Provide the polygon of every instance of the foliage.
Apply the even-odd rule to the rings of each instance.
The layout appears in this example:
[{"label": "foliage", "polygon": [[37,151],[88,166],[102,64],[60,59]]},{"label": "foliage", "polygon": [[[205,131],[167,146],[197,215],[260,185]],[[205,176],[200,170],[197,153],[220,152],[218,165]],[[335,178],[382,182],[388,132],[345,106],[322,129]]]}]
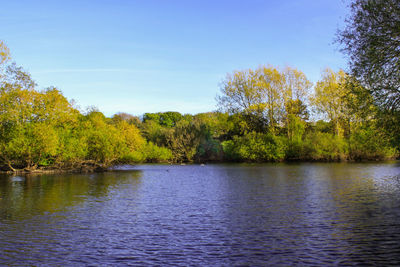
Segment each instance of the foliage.
[{"label": "foliage", "polygon": [[395,148],[391,146],[389,141],[387,137],[381,132],[371,127],[363,127],[353,132],[349,139],[349,154],[352,160],[380,160],[391,159],[395,157],[397,152]]},{"label": "foliage", "polygon": [[222,144],[225,155],[228,160],[241,161],[265,162],[266,161],[280,161],[284,159],[285,155],[286,147],[284,138],[274,135],[270,133],[263,133],[251,132],[242,136],[233,136],[234,139],[223,142]]},{"label": "foliage", "polygon": [[167,144],[167,137],[172,130],[173,129],[167,128],[162,126],[157,122],[153,120],[148,120],[144,122],[143,122],[140,127],[143,135],[146,139],[147,140],[152,142],[160,146],[166,146]]},{"label": "foliage", "polygon": [[170,149],[164,147],[160,147],[150,142],[149,141],[144,148],[144,152],[145,158],[147,162],[167,162],[171,160],[173,155],[172,154],[171,150],[168,150]]},{"label": "foliage", "polygon": [[306,123],[299,117],[291,113],[288,117],[288,127],[287,125],[288,138],[286,156],[287,159],[301,159],[302,157],[303,136],[305,132],[306,127]]},{"label": "foliage", "polygon": [[[337,161],[342,160],[379,160],[395,158],[400,148],[400,111],[385,109],[376,104],[373,93],[354,77],[341,71],[324,70],[320,81],[316,83],[313,94],[309,91],[311,84],[303,72],[289,66],[283,69],[271,66],[261,66],[255,70],[237,71],[227,75],[221,86],[221,91],[217,99],[221,111],[193,115],[176,112],[145,113],[141,118],[125,113],[118,113],[109,118],[93,107],[83,114],[54,87],[38,90],[36,84],[28,73],[14,63],[8,64],[8,50],[0,42],[0,54],[3,65],[0,69],[0,169],[14,171],[18,169],[34,170],[38,168],[79,168],[87,164],[106,166],[122,163],[157,162],[181,162],[228,161],[257,162],[291,160]],[[310,117],[311,109],[315,112]]]},{"label": "foliage", "polygon": [[396,148],[399,152],[400,150],[400,111],[388,110],[379,110],[377,116],[380,119],[376,121],[377,128],[389,138],[391,146]]},{"label": "foliage", "polygon": [[174,112],[170,111],[169,112],[149,113],[145,113],[143,116],[143,122],[150,121],[154,121],[160,125],[162,126],[169,127],[173,127],[177,124],[176,123],[183,119],[183,115],[178,112]]},{"label": "foliage", "polygon": [[289,67],[282,70],[272,66],[261,66],[255,70],[236,71],[226,77],[221,86],[220,94],[217,98],[220,109],[232,114],[236,114],[240,113],[246,121],[250,131],[266,131],[268,127],[273,133],[275,129],[281,122],[289,123],[288,116],[295,111],[294,105],[297,105],[299,115],[306,117],[308,113],[302,103],[306,100],[311,83],[302,72],[296,69]]},{"label": "foliage", "polygon": [[140,126],[141,122],[140,118],[136,116],[134,116],[130,114],[122,112],[121,112],[114,114],[114,116],[112,118],[113,123],[116,124],[122,121],[124,121],[130,124],[132,124],[138,127]]},{"label": "foliage", "polygon": [[330,133],[316,132],[312,132],[305,137],[303,150],[302,155],[303,159],[318,161],[339,161],[348,159],[348,147],[346,141],[341,137],[334,135]]},{"label": "foliage", "polygon": [[316,111],[323,115],[332,122],[335,126],[335,134],[342,137],[344,134],[344,128],[343,124],[348,118],[349,113],[346,107],[345,100],[344,98],[349,92],[348,88],[345,83],[346,79],[346,75],[342,70],[336,73],[330,69],[325,69],[322,75],[322,79],[316,84],[315,88],[315,92],[311,99],[311,104],[315,107]]},{"label": "foliage", "polygon": [[31,170],[44,167],[58,167],[79,165],[88,162],[94,162],[106,166],[129,159],[135,161],[160,160],[164,161],[170,158],[167,149],[158,147],[152,144],[147,144],[136,125],[137,121],[126,115],[115,116],[111,119],[106,118],[102,113],[94,109],[83,115],[65,98],[57,88],[51,87],[42,91],[36,90],[36,85],[27,72],[14,64],[7,67],[0,85],[0,165],[2,169],[12,170],[25,168]]},{"label": "foliage", "polygon": [[353,0],[351,4],[351,16],[346,20],[347,24],[345,28],[339,32],[338,40],[343,46],[343,50],[349,57],[349,63],[352,75],[358,79],[372,94],[375,98],[380,106],[386,109],[400,110],[400,66],[398,63],[400,59],[400,54],[399,50],[400,44],[400,6],[398,0]]},{"label": "foliage", "polygon": [[87,159],[91,159],[106,165],[108,165],[118,160],[127,151],[127,147],[124,143],[124,138],[116,128],[108,124],[107,124],[105,116],[100,112],[96,111],[93,111],[86,115],[83,121],[83,124],[86,130],[85,133],[87,140],[88,150]]},{"label": "foliage", "polygon": [[180,162],[185,161],[193,161],[196,153],[197,148],[201,141],[201,131],[203,126],[196,121],[192,121],[182,120],[174,127],[173,131],[169,132],[167,139],[167,143],[173,154],[175,160]]}]

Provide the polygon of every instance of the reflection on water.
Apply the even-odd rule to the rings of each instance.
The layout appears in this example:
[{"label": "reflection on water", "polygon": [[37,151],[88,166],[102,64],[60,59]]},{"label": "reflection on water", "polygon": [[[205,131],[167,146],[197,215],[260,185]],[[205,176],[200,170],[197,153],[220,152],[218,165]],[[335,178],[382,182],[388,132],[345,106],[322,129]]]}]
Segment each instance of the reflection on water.
[{"label": "reflection on water", "polygon": [[396,163],[363,164],[294,164],[178,166],[158,165],[123,166],[122,170],[101,174],[77,175],[46,175],[27,177],[0,177],[0,264],[35,265],[181,265],[222,266],[243,265],[248,266],[271,265],[331,265],[366,264],[379,265],[400,264],[400,166]]},{"label": "reflection on water", "polygon": [[6,176],[0,176],[0,218],[4,220],[18,220],[31,217],[37,215],[66,211],[69,207],[77,205],[84,202],[89,198],[99,201],[105,201],[116,188],[122,184],[127,183],[137,186],[140,182],[140,171],[135,171],[128,173],[114,173],[92,174],[85,175],[79,174],[49,175]]}]

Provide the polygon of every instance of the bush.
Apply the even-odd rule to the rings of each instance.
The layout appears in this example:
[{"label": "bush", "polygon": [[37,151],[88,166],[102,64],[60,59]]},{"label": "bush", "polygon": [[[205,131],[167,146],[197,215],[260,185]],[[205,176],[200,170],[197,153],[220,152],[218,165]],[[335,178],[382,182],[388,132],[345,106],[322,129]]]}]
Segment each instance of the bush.
[{"label": "bush", "polygon": [[387,138],[374,129],[368,128],[359,129],[352,133],[349,139],[350,151],[350,157],[354,160],[360,160],[364,159],[371,160],[377,160],[392,159],[397,156],[397,152],[395,148],[391,147],[388,138]]},{"label": "bush", "polygon": [[348,151],[348,146],[345,140],[337,136],[333,135],[329,133],[318,132],[314,132],[307,135],[304,142],[303,154],[303,158],[308,160],[329,161],[339,161],[347,159]]},{"label": "bush", "polygon": [[225,156],[228,160],[254,162],[279,161],[283,160],[285,156],[286,147],[285,138],[273,135],[269,133],[264,134],[264,133],[251,132],[242,136],[234,136],[232,140],[226,141],[222,143],[223,151],[224,149]]},{"label": "bush", "polygon": [[285,158],[289,160],[300,160],[304,158],[304,145],[303,141],[299,140],[291,140],[293,141],[288,140],[286,153]]},{"label": "bush", "polygon": [[169,149],[164,147],[160,147],[156,145],[151,142],[150,142],[145,146],[144,151],[145,158],[147,162],[167,162],[172,159],[172,153]]}]

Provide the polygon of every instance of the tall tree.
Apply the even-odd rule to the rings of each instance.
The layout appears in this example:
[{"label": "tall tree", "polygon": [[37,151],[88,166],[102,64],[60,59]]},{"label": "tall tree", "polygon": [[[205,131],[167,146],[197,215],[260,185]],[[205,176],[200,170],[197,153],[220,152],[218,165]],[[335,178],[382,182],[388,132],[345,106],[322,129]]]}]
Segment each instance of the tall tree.
[{"label": "tall tree", "polygon": [[284,123],[286,126],[289,140],[295,139],[295,135],[297,135],[296,139],[301,140],[302,131],[298,130],[301,128],[304,129],[304,121],[308,119],[308,113],[307,108],[305,103],[308,101],[309,93],[309,89],[311,88],[312,84],[307,78],[305,74],[301,71],[295,68],[290,67],[286,67],[282,72],[284,79],[284,89],[283,93],[284,105]]},{"label": "tall tree", "polygon": [[386,109],[393,110],[400,110],[400,4],[399,0],[355,0],[350,4],[351,10],[351,14],[346,21],[347,25],[338,35],[338,40],[343,46],[343,50],[349,57],[349,63],[352,75],[356,77],[372,94],[378,104]]},{"label": "tall tree", "polygon": [[253,70],[249,69],[249,70],[240,71],[236,71],[231,74],[228,74],[224,80],[221,85],[221,95],[217,97],[218,104],[230,113],[251,112],[262,113],[264,109],[260,106],[263,101],[263,97],[257,85],[257,81],[256,74]]},{"label": "tall tree", "polygon": [[266,84],[265,80],[262,80],[260,76],[260,72],[250,69],[242,71],[236,71],[231,74],[228,74],[221,85],[220,94],[217,98],[218,104],[221,110],[228,112],[230,114],[235,114],[239,113],[242,114],[250,128],[258,130],[262,130],[266,124],[267,119],[266,114],[267,106],[268,104],[265,99],[267,91],[265,86]]},{"label": "tall tree", "polygon": [[314,95],[311,98],[311,102],[317,111],[326,116],[331,122],[335,127],[335,134],[342,137],[344,133],[343,122],[347,119],[349,112],[347,112],[347,108],[345,100],[345,97],[348,93],[348,88],[346,85],[346,74],[342,70],[336,73],[328,68],[323,71],[322,75],[322,79],[316,83]]},{"label": "tall tree", "polygon": [[257,69],[259,84],[259,90],[261,93],[265,108],[266,108],[267,120],[271,130],[274,132],[275,128],[282,119],[283,115],[282,113],[283,109],[282,106],[284,103],[284,76],[279,69],[272,66],[262,66]]}]

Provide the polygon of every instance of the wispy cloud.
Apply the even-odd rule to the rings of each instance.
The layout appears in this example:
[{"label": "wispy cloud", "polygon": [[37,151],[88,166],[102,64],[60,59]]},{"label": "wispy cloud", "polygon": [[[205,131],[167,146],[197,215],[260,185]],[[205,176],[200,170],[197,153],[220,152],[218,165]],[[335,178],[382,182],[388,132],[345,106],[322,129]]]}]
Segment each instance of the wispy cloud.
[{"label": "wispy cloud", "polygon": [[55,73],[82,73],[82,72],[86,73],[91,72],[91,73],[110,72],[120,72],[131,73],[142,72],[143,70],[134,69],[112,68],[73,68],[69,69],[48,69],[32,71],[32,73],[36,74]]},{"label": "wispy cloud", "polygon": [[143,68],[145,69],[129,68],[67,68],[63,69],[41,69],[29,71],[34,75],[37,74],[65,74],[72,73],[70,74],[89,73],[125,73],[148,74],[158,74],[162,73],[170,75],[183,75],[181,74],[187,75],[195,72],[197,76],[201,75],[205,75],[207,77],[217,77],[218,79],[224,75],[220,73],[210,73],[208,70],[198,69],[193,70],[189,69],[179,69],[157,68],[149,69]]}]

